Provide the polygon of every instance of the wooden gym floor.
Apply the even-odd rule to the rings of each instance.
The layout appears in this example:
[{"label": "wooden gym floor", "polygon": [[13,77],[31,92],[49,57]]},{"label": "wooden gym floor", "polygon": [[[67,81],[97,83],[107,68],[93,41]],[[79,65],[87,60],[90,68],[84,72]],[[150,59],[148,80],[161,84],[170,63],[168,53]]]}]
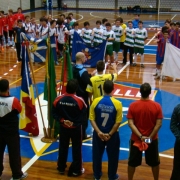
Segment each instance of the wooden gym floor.
[{"label": "wooden gym floor", "polygon": [[[157,89],[161,91],[170,93],[178,97],[180,95],[180,91],[179,80],[176,80],[174,83],[172,78],[168,78],[162,81],[158,80],[154,80],[153,74],[155,71],[155,55],[150,53],[145,55],[145,68],[143,69],[138,66],[134,67],[131,67],[127,64],[126,66],[118,65],[118,77],[117,81],[121,83],[126,83],[129,85],[140,85],[145,82],[149,82],[153,89]],[[15,89],[21,85],[21,80],[20,73],[21,63],[16,64],[16,51],[12,48],[5,48],[4,52],[0,54],[0,78],[7,78],[10,82],[10,87]],[[50,161],[37,160],[34,164],[31,165],[27,171],[29,175],[27,180],[33,180],[31,179],[40,180],[73,179],[75,178],[60,175],[56,169],[56,162]],[[74,18],[78,20],[81,29],[85,21],[90,21],[91,28],[95,27],[96,20],[100,20],[105,17],[112,23],[119,16],[123,18],[125,23],[130,20],[134,18],[134,14],[121,14],[112,12],[96,11],[74,11],[73,9]],[[161,157],[160,172],[160,180],[169,180],[171,174],[173,159],[172,160],[173,153],[173,149],[171,148],[163,152],[166,156]],[[142,14],[140,19],[148,22],[151,24],[158,21],[164,22],[167,19],[171,19],[174,21],[180,20],[180,15],[176,14],[160,14],[159,17],[155,14]],[[151,170],[145,163],[143,158],[142,166],[138,167],[135,173],[134,180],[153,180]],[[36,83],[44,82],[45,72],[45,66],[37,64],[34,66],[34,70],[36,81]],[[119,161],[118,173],[121,180],[127,180],[127,159]],[[85,173],[81,176],[75,179],[93,179],[92,162],[84,162]],[[8,180],[11,176],[11,172],[8,161],[8,156],[9,155],[5,154],[4,163],[5,168],[2,177],[3,180]],[[40,10],[34,12],[26,13],[26,15],[30,15],[31,17],[35,17],[37,20],[48,12]],[[156,45],[156,39],[153,38],[155,31],[149,31],[148,34],[148,40],[146,40],[146,44],[151,45]],[[102,169],[103,167],[103,175],[101,179],[107,179],[107,162],[103,162]],[[56,66],[57,81],[61,76],[61,65]],[[26,157],[22,157],[22,166],[26,165],[30,160],[30,159]],[[53,17],[56,18],[63,12],[53,10]],[[119,53],[119,60],[122,60],[122,55],[123,54]],[[89,73],[94,69],[88,69]],[[170,102],[165,102],[168,109],[168,103]],[[67,14],[71,11],[68,11],[63,13]],[[121,137],[121,142],[123,142],[123,137]],[[167,118],[169,122],[170,118]],[[137,59],[140,60],[140,57]],[[69,163],[66,164],[69,166]]]}]

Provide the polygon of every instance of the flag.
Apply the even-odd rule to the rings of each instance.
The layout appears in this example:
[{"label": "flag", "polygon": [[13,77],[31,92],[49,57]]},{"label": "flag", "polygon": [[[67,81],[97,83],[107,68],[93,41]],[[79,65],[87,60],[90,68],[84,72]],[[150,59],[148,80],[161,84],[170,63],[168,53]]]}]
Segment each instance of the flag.
[{"label": "flag", "polygon": [[31,43],[29,43],[29,48],[31,53],[30,54],[32,62],[45,62],[46,60],[46,56],[47,46],[46,41],[45,39],[41,39],[33,38],[29,36],[24,33],[21,33],[21,35],[22,39],[27,40]]},{"label": "flag", "polygon": [[166,76],[167,76],[180,79],[180,49],[169,43],[166,43],[165,55],[164,56],[164,61],[162,69],[161,75]]},{"label": "flag", "polygon": [[104,56],[106,48],[106,41],[104,40],[100,45],[95,47],[91,47],[87,46],[85,42],[83,40],[79,35],[77,32],[74,32],[72,48],[72,61],[75,62],[76,60],[76,53],[79,52],[83,52],[85,55],[87,59],[87,60],[83,65],[86,67],[96,67],[96,65],[97,61],[102,60],[104,60]]},{"label": "flag", "polygon": [[39,134],[39,129],[38,124],[36,111],[35,104],[34,94],[32,82],[30,75],[28,61],[29,63],[29,58],[26,45],[24,45],[26,44],[22,45],[22,62],[23,60],[22,67],[22,78],[21,87],[20,100],[22,107],[22,112],[20,113],[20,117],[19,128],[29,133],[32,133],[33,136],[38,136]]},{"label": "flag", "polygon": [[[54,119],[53,119],[51,111],[52,109],[53,103],[56,97],[57,97],[56,84],[56,78],[55,67],[53,57],[52,47],[49,45],[48,49],[46,65],[46,72],[44,88],[44,100],[47,100],[48,102],[48,108],[50,108],[50,112],[47,113],[50,113],[48,117],[49,123],[51,130],[53,127]],[[55,138],[59,133],[59,124],[56,120],[54,130],[55,130],[54,134]]]},{"label": "flag", "polygon": [[72,67],[71,62],[71,58],[69,52],[69,48],[67,44],[64,45],[65,47],[63,61],[62,67],[61,80],[61,94],[64,94],[66,91],[66,87],[68,80],[72,79],[73,77]]}]

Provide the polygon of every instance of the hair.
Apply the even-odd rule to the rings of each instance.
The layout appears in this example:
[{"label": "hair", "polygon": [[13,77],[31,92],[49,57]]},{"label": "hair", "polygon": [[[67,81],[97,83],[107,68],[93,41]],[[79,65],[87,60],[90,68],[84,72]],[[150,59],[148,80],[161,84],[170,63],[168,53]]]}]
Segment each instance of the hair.
[{"label": "hair", "polygon": [[24,17],[26,18],[24,19],[30,18],[30,16],[28,15]]},{"label": "hair", "polygon": [[42,16],[41,21],[42,23],[43,21],[47,23],[48,23],[48,22],[47,18],[43,17]]},{"label": "hair", "polygon": [[128,23],[132,23],[132,21],[128,21]]},{"label": "hair", "polygon": [[180,22],[176,22],[176,25],[180,26]]},{"label": "hair", "polygon": [[22,8],[20,7],[18,7],[17,10],[21,10],[22,12]]},{"label": "hair", "polygon": [[110,26],[111,28],[111,24],[108,22],[104,25],[106,26]]},{"label": "hair", "polygon": [[79,52],[77,53],[76,54],[76,62],[79,62],[82,58],[83,56],[84,58],[84,53],[83,52]]},{"label": "hair", "polygon": [[101,24],[101,22],[102,21],[98,20],[96,21],[96,25],[99,24]]},{"label": "hair", "polygon": [[163,26],[161,30],[162,33],[167,30],[168,30],[168,27],[167,26]]},{"label": "hair", "polygon": [[9,88],[9,81],[6,79],[1,79],[0,82],[0,93],[2,93],[6,92]]},{"label": "hair", "polygon": [[22,21],[23,20],[19,19],[18,18],[17,23],[22,23]]},{"label": "hair", "polygon": [[13,10],[11,9],[9,9],[8,12],[13,13]]},{"label": "hair", "polygon": [[120,23],[123,23],[123,19],[121,17],[117,18],[119,19]]},{"label": "hair", "polygon": [[68,16],[65,18],[70,20],[73,19],[69,16]]},{"label": "hair", "polygon": [[50,25],[53,25],[55,21],[56,23],[56,20],[51,20],[50,23]]},{"label": "hair", "polygon": [[74,22],[73,26],[76,27],[74,26],[79,26],[79,23],[78,22]]},{"label": "hair", "polygon": [[88,25],[90,26],[90,23],[87,21],[84,22],[84,27]]},{"label": "hair", "polygon": [[165,34],[169,34],[168,30],[165,30],[161,33]]},{"label": "hair", "polygon": [[108,19],[104,18],[102,20],[102,24],[105,24],[103,23],[108,22]]},{"label": "hair", "polygon": [[77,91],[78,87],[78,81],[76,79],[72,79],[68,81],[66,88],[66,92],[70,94],[73,94]]},{"label": "hair", "polygon": [[73,13],[69,13],[68,16],[72,15],[73,17]]},{"label": "hair", "polygon": [[59,25],[62,25],[64,23],[63,20],[59,20],[59,18],[56,23]]},{"label": "hair", "polygon": [[134,14],[134,16],[136,16],[140,17],[140,14]]},{"label": "hair", "polygon": [[96,67],[98,72],[102,72],[105,68],[105,64],[104,61],[100,60],[96,63]]},{"label": "hair", "polygon": [[150,97],[149,96],[151,93],[151,87],[149,83],[145,83],[141,85],[140,88],[141,97],[144,98]]},{"label": "hair", "polygon": [[170,25],[170,26],[174,25],[175,27],[176,23],[175,22],[171,22]]},{"label": "hair", "polygon": [[113,81],[109,80],[105,80],[103,87],[103,89],[106,94],[110,94],[114,89],[114,85]]},{"label": "hair", "polygon": [[167,19],[166,18],[165,23],[169,23],[170,25],[171,21],[170,19]]},{"label": "hair", "polygon": [[3,9],[2,11],[0,11],[3,15],[4,13]]},{"label": "hair", "polygon": [[65,19],[65,14],[60,14],[60,18],[62,15]]},{"label": "hair", "polygon": [[140,20],[138,23],[139,24],[143,24],[143,21]]}]

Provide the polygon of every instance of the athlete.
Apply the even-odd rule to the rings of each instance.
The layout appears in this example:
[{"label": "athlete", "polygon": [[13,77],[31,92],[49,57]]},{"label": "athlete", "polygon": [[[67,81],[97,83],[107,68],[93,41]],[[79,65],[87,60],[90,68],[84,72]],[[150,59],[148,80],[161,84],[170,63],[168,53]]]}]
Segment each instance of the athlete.
[{"label": "athlete", "polygon": [[113,44],[114,58],[116,62],[118,59],[118,53],[120,50],[120,39],[123,33],[123,30],[121,26],[120,25],[120,20],[118,19],[116,19],[115,24],[116,25],[112,26],[112,30],[114,31],[115,35],[115,42],[114,40]]},{"label": "athlete", "polygon": [[112,81],[108,80],[106,80],[103,86],[104,96],[96,98],[93,102],[90,108],[90,113],[89,118],[93,128],[94,128],[93,135],[93,142],[92,146],[93,152],[93,166],[94,178],[96,179],[100,179],[102,175],[102,157],[106,146],[106,150],[108,157],[108,176],[109,180],[117,180],[119,179],[119,175],[117,173],[119,154],[120,141],[118,129],[122,120],[122,106],[121,102],[112,97],[111,94],[114,88],[114,85]]},{"label": "athlete", "polygon": [[90,103],[92,103],[92,98],[93,96],[93,100],[98,97],[102,96],[103,94],[103,85],[105,81],[105,80],[110,79],[108,80],[116,81],[117,77],[117,66],[114,62],[113,67],[114,73],[112,74],[104,74],[105,65],[104,61],[101,61],[101,60],[97,62],[96,66],[97,70],[97,74],[94,76],[90,78],[90,84],[88,84],[86,90],[89,94]]},{"label": "athlete", "polygon": [[91,46],[92,36],[92,30],[88,27],[90,27],[90,23],[87,21],[85,22],[84,23],[84,28],[82,28],[81,35],[83,39],[84,42],[89,46]]},{"label": "athlete", "polygon": [[144,27],[143,29],[143,22],[141,21],[140,20],[138,24],[139,28],[136,28],[135,31],[135,36],[134,51],[135,55],[134,60],[134,64],[132,65],[136,66],[137,58],[137,54],[140,54],[141,56],[141,67],[144,68],[144,48],[145,40],[146,40],[148,36],[147,31]]}]

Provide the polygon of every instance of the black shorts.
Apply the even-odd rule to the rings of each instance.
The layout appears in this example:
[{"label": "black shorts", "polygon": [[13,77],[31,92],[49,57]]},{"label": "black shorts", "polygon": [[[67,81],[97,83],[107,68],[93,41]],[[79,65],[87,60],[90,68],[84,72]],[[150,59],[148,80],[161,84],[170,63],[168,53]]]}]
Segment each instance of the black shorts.
[{"label": "black shorts", "polygon": [[63,48],[64,44],[62,44],[58,43],[58,49],[59,51],[63,51]]},{"label": "black shorts", "polygon": [[14,37],[14,31],[13,30],[9,30],[9,37],[13,37],[12,36]]},{"label": "black shorts", "polygon": [[8,40],[8,32],[7,31],[3,31],[4,36],[6,41]]},{"label": "black shorts", "polygon": [[120,42],[120,49],[124,50],[124,42]]},{"label": "black shorts", "polygon": [[[148,149],[145,152],[145,156],[146,164],[152,167],[158,166],[160,163],[158,147],[158,139],[154,140],[153,140],[151,144],[148,145]],[[129,156],[128,165],[132,167],[136,167],[141,165],[142,159],[142,151],[141,151],[137,148],[139,147],[133,146],[134,141],[130,140],[130,147]]]}]

